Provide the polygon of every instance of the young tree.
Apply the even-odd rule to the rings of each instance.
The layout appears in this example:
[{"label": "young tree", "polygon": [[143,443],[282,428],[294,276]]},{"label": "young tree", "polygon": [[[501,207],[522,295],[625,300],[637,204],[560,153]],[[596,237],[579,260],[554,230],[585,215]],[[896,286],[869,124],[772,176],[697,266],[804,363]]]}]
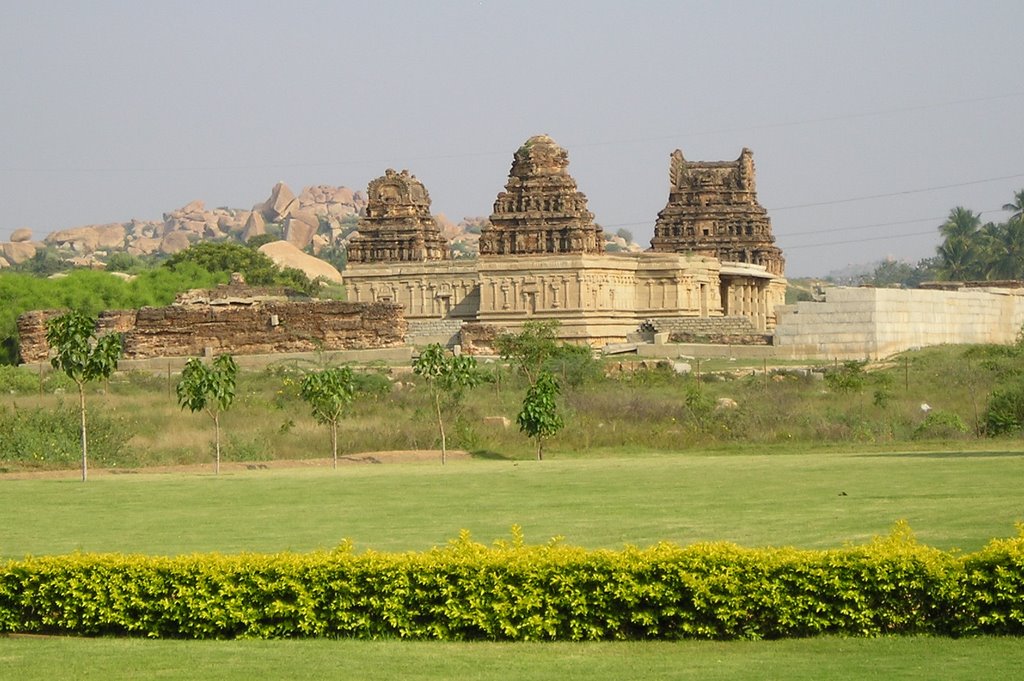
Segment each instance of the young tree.
[{"label": "young tree", "polygon": [[308,373],[301,379],[300,392],[302,399],[310,405],[314,417],[318,423],[330,426],[333,466],[336,470],[338,461],[337,430],[338,422],[342,416],[345,408],[352,402],[355,391],[355,382],[353,373],[350,367],[327,368],[321,371]]},{"label": "young tree", "polygon": [[229,409],[235,396],[235,390],[238,367],[232,356],[228,354],[222,354],[215,358],[211,366],[207,366],[198,358],[190,358],[186,363],[176,389],[179,404],[182,409],[189,408],[191,412],[205,411],[215,423],[215,473],[219,474],[221,456],[219,418],[221,413]]},{"label": "young tree", "polygon": [[427,382],[432,394],[441,441],[441,458],[442,466],[446,461],[446,437],[442,407],[442,396],[445,397],[446,406],[455,407],[460,404],[465,390],[479,384],[481,380],[476,361],[472,356],[462,355],[457,356],[447,352],[441,345],[436,343],[427,346],[413,364],[413,369],[416,374],[422,376]]},{"label": "young tree", "polygon": [[121,337],[115,333],[107,334],[97,339],[95,335],[95,320],[78,311],[72,311],[47,321],[46,341],[56,353],[50,362],[54,368],[62,371],[77,384],[79,394],[82,482],[87,481],[88,458],[85,391],[85,383],[100,379],[107,379],[115,371],[122,352]]},{"label": "young tree", "polygon": [[536,440],[537,461],[543,460],[543,439],[557,433],[564,425],[564,421],[558,413],[555,398],[560,390],[557,380],[550,372],[540,371],[536,380],[529,388],[522,404],[522,408],[517,417],[520,430]]},{"label": "young tree", "polygon": [[536,375],[543,367],[546,362],[557,354],[559,349],[556,337],[559,321],[529,321],[524,324],[522,329],[518,334],[506,333],[499,335],[495,341],[495,347],[502,358],[516,366],[532,385]]}]

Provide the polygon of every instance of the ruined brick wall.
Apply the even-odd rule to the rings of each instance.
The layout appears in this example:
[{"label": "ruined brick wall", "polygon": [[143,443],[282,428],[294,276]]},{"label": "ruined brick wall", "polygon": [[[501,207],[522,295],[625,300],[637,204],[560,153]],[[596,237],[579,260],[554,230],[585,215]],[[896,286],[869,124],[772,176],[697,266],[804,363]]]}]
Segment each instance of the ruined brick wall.
[{"label": "ruined brick wall", "polygon": [[[114,331],[123,334],[126,359],[140,359],[227,353],[239,355],[395,347],[403,345],[408,328],[400,305],[388,303],[369,304],[314,300],[301,302],[285,301],[269,301],[243,305],[178,305],[159,308],[145,308],[135,311],[110,311],[102,314],[97,323],[99,333]],[[22,362],[46,361],[49,350],[45,340],[45,321],[60,311],[37,311],[22,315],[18,321]]]},{"label": "ruined brick wall", "polygon": [[46,340],[46,321],[52,317],[61,314],[61,311],[51,310],[37,310],[24,313],[18,317],[17,321],[20,361],[23,363],[47,361],[49,349]]},{"label": "ruined brick wall", "polygon": [[499,335],[506,332],[506,329],[493,325],[473,322],[464,324],[460,331],[460,340],[463,352],[472,355],[490,355],[497,354],[494,344]]}]

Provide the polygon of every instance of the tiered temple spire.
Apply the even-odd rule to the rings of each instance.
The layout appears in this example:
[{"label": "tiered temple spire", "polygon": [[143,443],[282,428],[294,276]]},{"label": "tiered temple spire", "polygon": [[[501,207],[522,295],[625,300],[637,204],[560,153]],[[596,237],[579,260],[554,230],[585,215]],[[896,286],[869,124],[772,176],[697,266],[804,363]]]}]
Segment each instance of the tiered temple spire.
[{"label": "tiered temple spire", "polygon": [[358,263],[447,260],[450,256],[448,245],[430,211],[430,197],[424,185],[406,170],[399,172],[389,168],[384,175],[370,182],[368,188],[368,201],[364,216],[358,222],[358,234],[350,243],[348,249],[348,262]]},{"label": "tiered temple spire", "polygon": [[755,172],[751,150],[744,148],[736,162],[688,162],[678,149],[671,154],[669,199],[665,208],[659,213],[651,243],[653,252],[692,252],[715,256],[721,260],[761,265],[774,274],[782,276],[784,269],[784,259],[781,251],[776,245],[767,211],[756,201]]},{"label": "tiered temple spire", "polygon": [[546,135],[538,135],[527,140],[516,152],[505,190],[498,194],[489,225],[482,229],[480,239],[480,255],[522,255],[605,252],[602,229],[593,222],[594,215],[588,210],[586,196],[577,190],[576,182],[567,172],[568,156],[566,151]]}]

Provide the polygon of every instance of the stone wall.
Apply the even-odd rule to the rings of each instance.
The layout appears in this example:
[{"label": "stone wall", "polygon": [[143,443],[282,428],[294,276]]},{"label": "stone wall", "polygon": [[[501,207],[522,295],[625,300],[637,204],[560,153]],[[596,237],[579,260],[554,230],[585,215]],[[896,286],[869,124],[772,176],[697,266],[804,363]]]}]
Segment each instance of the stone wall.
[{"label": "stone wall", "polygon": [[446,347],[450,347],[460,342],[459,334],[464,323],[461,319],[418,319],[409,321],[406,342],[412,345],[421,346],[433,343],[438,343]]},{"label": "stone wall", "polygon": [[804,302],[776,308],[778,323],[774,333],[774,342],[781,356],[856,359],[885,357],[911,348],[943,344],[993,343],[1004,344],[1013,342],[1024,323],[1024,296],[1020,289],[973,289],[956,291],[855,288],[828,288],[825,302]]},{"label": "stone wall", "polygon": [[646,320],[640,327],[640,332],[659,333],[667,333],[669,342],[676,343],[700,342],[722,344],[761,345],[769,344],[771,336],[758,332],[751,320],[745,317],[695,318],[690,317],[682,318],[675,317]]},{"label": "stone wall", "polygon": [[[301,352],[317,350],[343,350],[398,347],[405,343],[407,324],[400,306],[389,303],[366,304],[314,300],[310,301],[261,301],[248,304],[214,305],[175,305],[159,308],[104,312],[99,319],[96,326],[100,334],[111,331],[123,333],[125,359],[192,356],[226,353],[244,355]],[[22,362],[44,362],[50,352],[45,340],[45,321],[61,311],[38,311],[23,314],[18,321]]]}]

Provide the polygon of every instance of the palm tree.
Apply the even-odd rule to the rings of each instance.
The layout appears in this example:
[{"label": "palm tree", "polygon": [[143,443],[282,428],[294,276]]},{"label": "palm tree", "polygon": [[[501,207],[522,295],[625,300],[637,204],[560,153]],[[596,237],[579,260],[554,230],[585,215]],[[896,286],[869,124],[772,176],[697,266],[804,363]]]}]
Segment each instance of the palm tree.
[{"label": "palm tree", "polygon": [[965,281],[975,278],[974,274],[977,268],[976,248],[972,248],[971,242],[966,239],[958,238],[947,238],[937,249],[939,263],[937,269],[937,273],[941,278],[952,281]]},{"label": "palm tree", "polygon": [[1011,212],[1012,214],[1008,221],[1009,222],[1021,222],[1024,218],[1024,190],[1019,190],[1014,195],[1014,201],[1003,205],[1002,210]]},{"label": "palm tree", "polygon": [[983,250],[979,247],[982,240],[980,231],[981,221],[980,215],[964,207],[957,207],[951,210],[947,220],[938,228],[945,241],[936,249],[939,257],[938,275],[946,279],[956,281],[964,281],[980,277],[982,268],[981,257]]},{"label": "palm tree", "polygon": [[987,224],[983,230],[986,234],[984,245],[984,258],[987,264],[987,279],[1017,279],[1024,278],[1024,220],[1018,219],[1013,219],[1003,224]]},{"label": "palm tree", "polygon": [[951,210],[946,222],[939,227],[940,233],[946,240],[956,238],[969,239],[976,234],[981,225],[981,216],[966,208],[959,206]]}]

